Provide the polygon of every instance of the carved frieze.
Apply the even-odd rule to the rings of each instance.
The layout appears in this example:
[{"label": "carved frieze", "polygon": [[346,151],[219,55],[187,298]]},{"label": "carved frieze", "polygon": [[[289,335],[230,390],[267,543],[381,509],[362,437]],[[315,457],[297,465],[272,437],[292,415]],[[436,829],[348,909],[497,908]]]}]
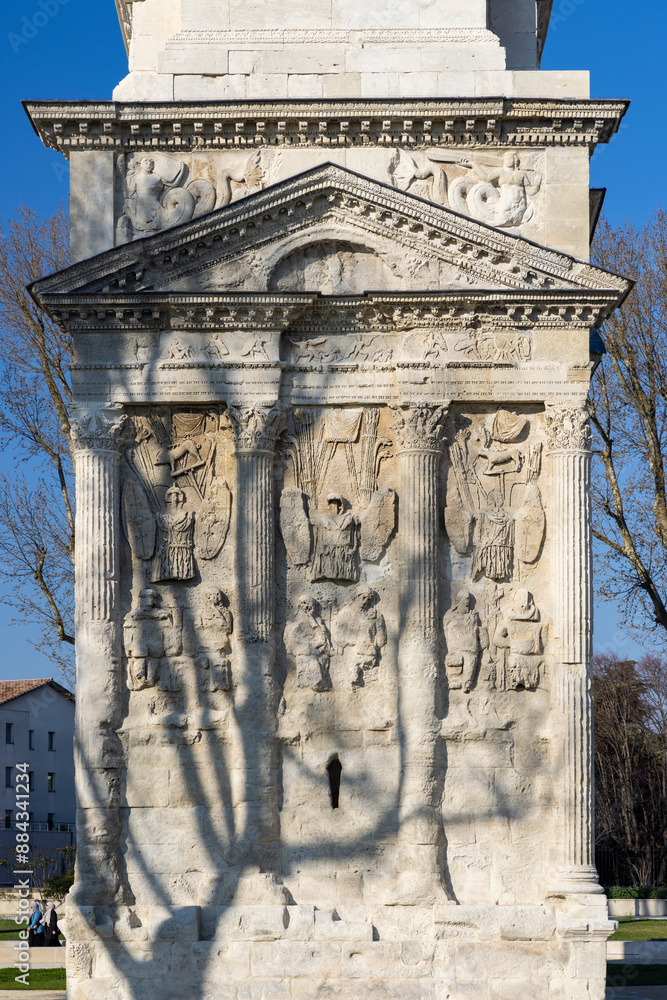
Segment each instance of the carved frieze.
[{"label": "carved frieze", "polygon": [[518,227],[531,221],[535,214],[535,198],[542,184],[542,174],[532,167],[526,167],[521,157],[512,151],[497,155],[477,153],[468,156],[435,149],[414,156],[400,148],[391,160],[390,175],[394,186],[427,198],[436,203],[495,227]]}]

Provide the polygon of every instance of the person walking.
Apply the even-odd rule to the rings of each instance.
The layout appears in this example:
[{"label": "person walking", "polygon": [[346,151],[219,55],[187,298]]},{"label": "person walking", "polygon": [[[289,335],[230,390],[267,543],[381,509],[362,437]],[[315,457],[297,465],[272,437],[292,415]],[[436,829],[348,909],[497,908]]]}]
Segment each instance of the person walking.
[{"label": "person walking", "polygon": [[59,938],[59,934],[57,922],[57,914],[53,903],[49,902],[46,907],[46,911],[40,923],[44,926],[45,936],[45,946],[60,946]]},{"label": "person walking", "polygon": [[37,902],[31,902],[32,914],[31,912],[28,928],[28,943],[29,947],[37,947],[44,945],[45,935],[45,930],[42,924],[42,913]]}]

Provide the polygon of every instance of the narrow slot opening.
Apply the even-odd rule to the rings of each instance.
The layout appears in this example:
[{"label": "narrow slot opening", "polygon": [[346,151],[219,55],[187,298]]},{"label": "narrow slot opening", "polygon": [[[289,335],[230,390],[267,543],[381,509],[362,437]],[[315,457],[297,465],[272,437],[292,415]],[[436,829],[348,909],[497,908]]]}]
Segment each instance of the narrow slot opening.
[{"label": "narrow slot opening", "polygon": [[339,805],[340,789],[342,766],[336,755],[327,766],[327,770],[328,774],[330,791],[331,803],[333,809],[337,809]]}]

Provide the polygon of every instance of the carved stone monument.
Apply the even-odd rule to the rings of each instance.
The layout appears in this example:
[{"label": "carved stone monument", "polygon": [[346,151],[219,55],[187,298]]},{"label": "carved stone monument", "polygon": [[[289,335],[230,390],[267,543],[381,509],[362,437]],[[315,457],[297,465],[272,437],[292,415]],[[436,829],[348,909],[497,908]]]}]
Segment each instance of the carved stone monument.
[{"label": "carved stone monument", "polygon": [[589,100],[586,73],[544,73],[538,68],[550,10],[549,0],[418,0],[302,5],[266,0],[240,6],[216,0],[117,0],[131,65],[112,102],[28,103],[28,113],[43,142],[70,158],[72,265],[32,286],[33,297],[74,339],[72,424],[77,482],[77,871],[67,910],[69,1000],[518,1000],[603,1000],[608,916],[593,862],[588,385],[600,354],[595,330],[628,292],[629,281],[588,264],[591,217],[589,155],[618,129],[625,103]]}]

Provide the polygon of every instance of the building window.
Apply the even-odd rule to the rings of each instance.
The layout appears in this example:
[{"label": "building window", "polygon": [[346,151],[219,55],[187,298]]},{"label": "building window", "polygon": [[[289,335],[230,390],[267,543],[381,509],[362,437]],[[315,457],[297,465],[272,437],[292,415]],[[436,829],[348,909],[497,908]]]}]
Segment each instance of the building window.
[{"label": "building window", "polygon": [[48,751],[55,751],[55,732],[48,732]]},{"label": "building window", "polygon": [[29,821],[31,831],[33,829],[34,817],[34,812],[29,812]]},{"label": "building window", "polygon": [[14,727],[13,723],[6,723],[6,744],[14,744]]},{"label": "building window", "polygon": [[28,775],[28,787],[31,792],[34,790],[34,772],[29,770]]},{"label": "building window", "polygon": [[47,792],[55,792],[55,772],[47,772]]},{"label": "building window", "polygon": [[34,730],[29,730],[29,734],[28,747],[30,750],[34,750]]},{"label": "building window", "polygon": [[13,811],[10,809],[5,809],[5,829],[11,829],[12,827],[13,815]]},{"label": "building window", "polygon": [[5,767],[5,787],[9,788],[13,787],[13,767]]},{"label": "building window", "polygon": [[47,813],[47,829],[51,831],[54,829],[54,821],[55,813]]}]

